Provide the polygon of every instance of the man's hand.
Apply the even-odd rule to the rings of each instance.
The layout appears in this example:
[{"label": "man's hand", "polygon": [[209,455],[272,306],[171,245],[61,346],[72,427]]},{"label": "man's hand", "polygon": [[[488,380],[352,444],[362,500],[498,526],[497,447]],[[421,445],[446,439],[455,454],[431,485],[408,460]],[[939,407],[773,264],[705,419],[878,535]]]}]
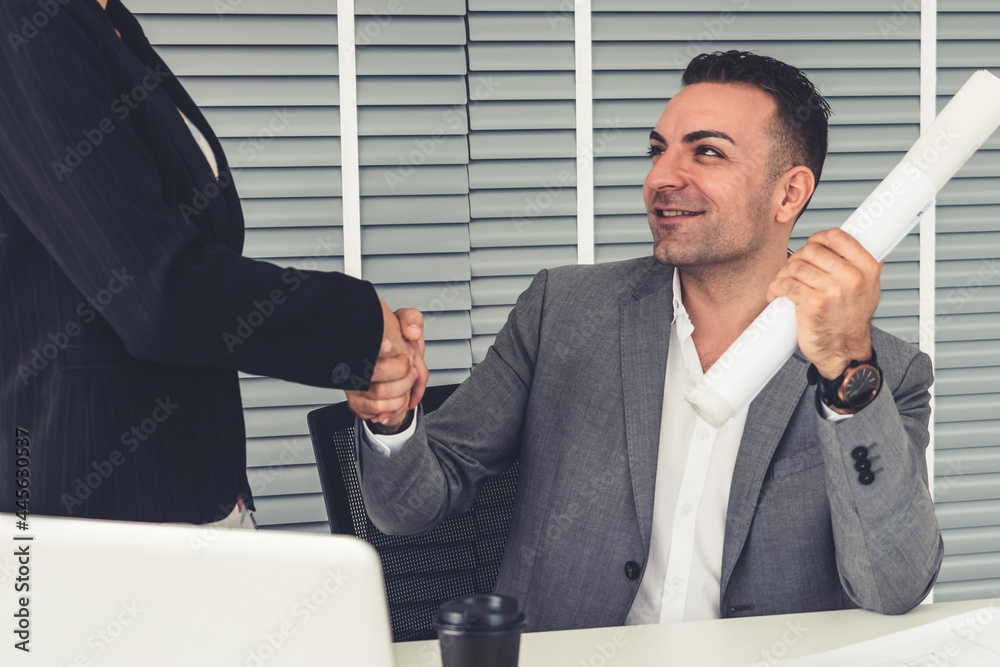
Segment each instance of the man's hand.
[{"label": "man's hand", "polygon": [[408,411],[416,407],[423,395],[429,376],[429,371],[424,361],[423,317],[419,311],[412,309],[400,309],[393,313],[384,301],[380,300],[384,319],[383,338],[377,362],[374,369],[370,388],[366,392],[346,391],[349,406],[359,417],[392,427],[402,423]]},{"label": "man's hand", "polygon": [[880,298],[880,274],[882,266],[851,235],[836,227],[812,235],[805,246],[793,254],[768,288],[767,301],[784,295],[795,303],[798,326],[798,344],[804,355],[812,362],[823,377],[833,380],[842,373],[852,359],[863,361],[871,357],[870,321]]}]

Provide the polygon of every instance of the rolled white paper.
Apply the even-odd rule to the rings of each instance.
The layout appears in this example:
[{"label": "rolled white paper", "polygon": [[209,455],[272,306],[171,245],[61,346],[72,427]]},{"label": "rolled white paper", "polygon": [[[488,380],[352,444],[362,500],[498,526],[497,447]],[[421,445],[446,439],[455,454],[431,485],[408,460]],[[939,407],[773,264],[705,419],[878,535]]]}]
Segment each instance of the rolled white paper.
[{"label": "rolled white paper", "polygon": [[[925,212],[933,205],[936,194],[1000,125],[1000,79],[984,70],[974,73],[890,173],[841,227],[857,239],[866,250],[881,261],[913,228]],[[686,398],[705,421],[718,428],[758,394],[794,352],[797,342],[797,327],[794,304],[785,297],[773,300],[687,394]]]}]

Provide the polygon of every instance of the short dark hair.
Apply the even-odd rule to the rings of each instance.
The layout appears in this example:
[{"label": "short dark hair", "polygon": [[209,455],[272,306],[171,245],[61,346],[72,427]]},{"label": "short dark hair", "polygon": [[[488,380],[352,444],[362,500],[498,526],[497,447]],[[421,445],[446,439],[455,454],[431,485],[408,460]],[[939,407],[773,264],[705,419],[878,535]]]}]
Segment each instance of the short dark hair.
[{"label": "short dark hair", "polygon": [[682,77],[682,86],[699,83],[740,84],[756,88],[767,94],[774,100],[777,110],[773,129],[776,150],[772,151],[770,170],[773,179],[793,166],[804,165],[812,171],[818,185],[828,147],[828,118],[831,111],[828,103],[802,71],[777,59],[748,52],[732,50],[698,55],[689,63]]}]

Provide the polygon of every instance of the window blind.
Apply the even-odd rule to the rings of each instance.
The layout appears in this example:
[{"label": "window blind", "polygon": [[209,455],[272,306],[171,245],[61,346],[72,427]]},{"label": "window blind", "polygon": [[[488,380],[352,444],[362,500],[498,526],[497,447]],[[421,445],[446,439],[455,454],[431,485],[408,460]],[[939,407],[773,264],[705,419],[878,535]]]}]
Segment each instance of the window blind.
[{"label": "window blind", "polygon": [[[935,502],[947,553],[935,590],[936,601],[1000,596],[1000,133],[996,133],[939,194],[937,211],[936,316],[936,461]],[[975,69],[986,68],[1000,77],[1000,7],[988,0],[938,0],[938,106],[939,110]]]},{"label": "window blind", "polygon": [[461,0],[412,2],[399,0],[359,0],[355,2],[361,179],[362,277],[373,282],[391,308],[414,307],[425,313],[426,360],[432,372],[433,385],[462,381],[472,365],[471,356],[468,171],[465,3]]},{"label": "window blind", "polygon": [[469,179],[473,355],[474,362],[482,360],[517,298],[540,269],[576,263],[576,170],[574,24],[573,4],[556,0],[469,0]]}]

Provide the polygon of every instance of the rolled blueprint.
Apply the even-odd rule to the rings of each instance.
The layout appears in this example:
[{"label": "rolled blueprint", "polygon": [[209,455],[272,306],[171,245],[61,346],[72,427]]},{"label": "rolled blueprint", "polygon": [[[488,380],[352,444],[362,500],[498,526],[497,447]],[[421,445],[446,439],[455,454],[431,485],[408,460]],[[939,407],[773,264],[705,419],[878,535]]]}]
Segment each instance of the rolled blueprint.
[{"label": "rolled blueprint", "polygon": [[[972,75],[898,164],[841,227],[857,239],[867,251],[880,261],[912,230],[923,214],[933,206],[936,194],[1000,125],[1000,79],[983,69]],[[705,421],[717,428],[756,397],[792,354],[797,346],[797,326],[794,303],[781,296],[773,301],[687,393],[686,398]]]}]

